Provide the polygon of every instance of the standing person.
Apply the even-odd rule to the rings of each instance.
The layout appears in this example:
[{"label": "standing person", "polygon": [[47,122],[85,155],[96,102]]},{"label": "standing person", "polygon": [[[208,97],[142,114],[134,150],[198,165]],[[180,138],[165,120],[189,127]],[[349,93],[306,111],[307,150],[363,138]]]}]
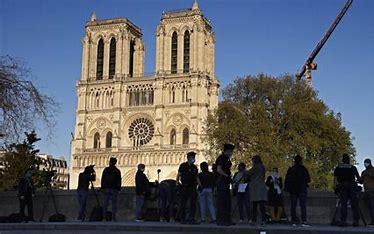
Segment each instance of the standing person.
[{"label": "standing person", "polygon": [[109,167],[106,167],[103,172],[101,180],[101,188],[104,192],[104,201],[103,214],[104,220],[106,220],[110,217],[107,217],[107,211],[110,199],[112,203],[112,220],[116,222],[117,198],[118,192],[120,191],[121,187],[121,173],[119,169],[115,166],[117,162],[117,159],[112,157],[109,162]]},{"label": "standing person", "polygon": [[270,208],[272,221],[279,222],[283,211],[283,205],[284,207],[282,191],[283,184],[282,177],[279,176],[278,172],[278,168],[273,168],[271,175],[267,177],[266,184],[268,188],[268,205]]},{"label": "standing person", "polygon": [[135,177],[136,187],[136,221],[139,222],[143,222],[144,220],[143,216],[142,211],[144,208],[145,199],[146,195],[149,191],[149,181],[147,177],[144,173],[145,169],[145,165],[143,164],[139,164],[138,166],[138,170]]},{"label": "standing person", "polygon": [[350,164],[350,158],[348,154],[343,154],[342,159],[342,163],[335,168],[334,173],[334,190],[338,193],[340,201],[341,207],[341,222],[337,226],[346,226],[348,225],[346,221],[347,217],[347,204],[349,199],[351,206],[353,214],[353,220],[354,218],[353,226],[359,226],[359,214],[358,205],[357,190],[356,192],[357,186],[356,179],[360,180],[359,174],[356,167]]},{"label": "standing person", "polygon": [[233,179],[234,184],[233,189],[236,195],[237,199],[237,203],[239,211],[240,221],[238,222],[243,223],[244,219],[244,208],[246,209],[248,221],[252,220],[251,219],[251,213],[249,187],[248,183],[249,181],[248,173],[246,170],[246,166],[242,161],[238,166],[238,172],[235,173]]},{"label": "standing person", "polygon": [[34,187],[32,177],[33,174],[31,170],[27,170],[22,178],[20,179],[18,187],[18,196],[20,204],[20,213],[24,218],[25,216],[25,206],[27,206],[28,215],[26,221],[30,221],[34,222],[33,209],[33,205]]},{"label": "standing person", "polygon": [[262,222],[261,220],[261,225],[265,225],[266,223],[265,205],[267,200],[267,191],[265,181],[265,168],[259,155],[256,155],[252,157],[252,164],[253,164],[252,168],[248,171],[250,183],[249,185],[250,187],[250,198],[253,205],[252,212],[252,222],[256,224],[257,218],[257,206],[261,207],[260,208],[261,216]]},{"label": "standing person", "polygon": [[234,145],[230,144],[224,144],[223,153],[218,157],[216,161],[217,171],[217,179],[216,183],[217,191],[217,225],[224,226],[236,225],[232,222],[231,215],[231,206],[230,183],[232,182],[231,175],[231,168],[232,164],[230,160],[234,150]]},{"label": "standing person", "polygon": [[[182,224],[186,224],[188,220],[188,224],[198,224],[195,220],[196,202],[196,198],[197,194],[196,190],[198,169],[194,164],[196,160],[195,161],[196,152],[188,152],[187,155],[187,162],[182,163],[179,167],[176,182],[177,186],[181,182],[181,192],[180,205],[179,210],[180,220]],[[186,222],[186,210],[187,200],[190,204],[189,209],[189,217]]]},{"label": "standing person", "polygon": [[80,208],[79,209],[78,220],[80,220],[84,221],[86,214],[86,206],[90,181],[95,181],[96,177],[94,169],[94,165],[90,165],[90,166],[85,167],[84,171],[79,174],[78,180],[77,195]]},{"label": "standing person", "polygon": [[374,226],[374,168],[370,159],[365,159],[364,162],[365,170],[362,172],[361,177],[361,182],[363,183],[364,187],[364,199],[367,204],[368,207],[370,212],[371,220],[370,226]]},{"label": "standing person", "polygon": [[300,202],[301,214],[301,218],[302,222],[300,226],[307,227],[311,226],[307,222],[307,209],[306,211],[307,191],[308,185],[310,182],[310,178],[308,170],[302,165],[302,158],[299,154],[294,157],[294,165],[288,169],[285,180],[285,190],[290,193],[291,203],[291,218],[294,227],[299,223],[299,220],[296,213],[296,209],[298,201]]},{"label": "standing person", "polygon": [[211,219],[211,223],[215,223],[216,221],[216,214],[213,202],[213,190],[215,182],[215,175],[211,172],[209,171],[207,162],[202,162],[200,165],[201,172],[198,174],[199,192],[199,200],[201,215],[201,221],[203,224],[206,220],[205,221],[206,216],[205,212],[206,210],[206,206],[208,206],[210,214]]}]

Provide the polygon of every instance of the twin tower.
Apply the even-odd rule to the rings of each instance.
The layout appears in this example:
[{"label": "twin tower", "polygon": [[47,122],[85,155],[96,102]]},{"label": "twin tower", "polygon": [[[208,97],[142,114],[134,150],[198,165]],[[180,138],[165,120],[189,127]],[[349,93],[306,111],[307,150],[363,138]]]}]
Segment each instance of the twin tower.
[{"label": "twin tower", "polygon": [[[198,153],[197,162],[205,161],[204,152],[208,147],[204,142],[204,126],[208,114],[218,106],[219,81],[215,79],[214,69],[215,47],[215,36],[210,22],[202,13],[196,1],[191,8],[177,11],[167,11],[162,14],[156,33],[156,61],[154,74],[144,74],[145,49],[141,29],[125,18],[99,20],[94,13],[85,28],[85,35],[82,41],[83,46],[81,78],[77,83],[77,95],[78,99],[74,137],[72,141],[70,187],[76,189],[78,176],[85,166],[94,164],[98,177],[96,182],[99,186],[101,172],[108,164],[110,156],[118,159],[117,165],[122,173],[122,186],[133,186],[137,164],[142,163],[146,164],[146,173],[151,180],[175,179],[179,163],[186,160],[186,153],[192,150]],[[158,175],[157,169],[162,169]]]}]

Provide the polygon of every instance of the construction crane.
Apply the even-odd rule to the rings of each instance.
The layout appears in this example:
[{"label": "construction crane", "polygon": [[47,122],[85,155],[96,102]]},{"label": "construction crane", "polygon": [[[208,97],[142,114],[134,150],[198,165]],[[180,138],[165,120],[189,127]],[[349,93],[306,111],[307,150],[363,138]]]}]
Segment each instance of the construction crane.
[{"label": "construction crane", "polygon": [[299,71],[296,75],[297,80],[300,80],[305,74],[305,78],[308,84],[311,85],[312,76],[311,75],[311,71],[317,69],[317,64],[313,62],[314,59],[318,54],[333,32],[351,5],[353,1],[354,0],[347,0],[343,8],[329,28],[322,39],[319,42],[306,61]]}]

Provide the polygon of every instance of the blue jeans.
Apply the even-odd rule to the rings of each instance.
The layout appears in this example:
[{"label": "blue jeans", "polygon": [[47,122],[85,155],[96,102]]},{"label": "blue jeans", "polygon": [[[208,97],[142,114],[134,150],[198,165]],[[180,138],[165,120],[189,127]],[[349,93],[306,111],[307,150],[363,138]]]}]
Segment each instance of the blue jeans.
[{"label": "blue jeans", "polygon": [[203,189],[200,193],[199,191],[199,199],[201,215],[201,220],[203,220],[204,221],[206,217],[205,210],[206,212],[206,206],[208,206],[212,222],[214,219],[214,221],[216,220],[216,216],[215,209],[213,203],[213,197],[212,188],[205,188],[207,189]]},{"label": "blue jeans", "polygon": [[239,211],[240,220],[244,220],[244,208],[246,209],[247,215],[248,220],[251,219],[251,211],[250,196],[248,186],[244,193],[239,193],[239,192],[236,194],[237,198],[237,203]]},{"label": "blue jeans", "polygon": [[116,204],[117,200],[118,190],[112,189],[104,189],[104,201],[103,214],[104,220],[106,219],[108,207],[109,205],[109,200],[111,200],[112,204],[112,219],[115,219],[116,215],[116,211],[117,209]]},{"label": "blue jeans", "polygon": [[144,205],[145,197],[144,195],[136,195],[136,219],[140,220],[144,218],[143,217],[142,210]]},{"label": "blue jeans", "polygon": [[83,219],[85,215],[86,206],[88,194],[88,190],[80,189],[78,190],[77,191],[77,195],[80,208],[79,207],[79,212],[78,219]]},{"label": "blue jeans", "polygon": [[291,216],[292,222],[298,222],[299,220],[296,213],[296,209],[298,201],[300,202],[301,214],[301,218],[302,222],[306,222],[307,220],[306,202],[307,200],[307,191],[303,191],[301,192],[296,193],[292,193],[290,194],[291,202]]}]

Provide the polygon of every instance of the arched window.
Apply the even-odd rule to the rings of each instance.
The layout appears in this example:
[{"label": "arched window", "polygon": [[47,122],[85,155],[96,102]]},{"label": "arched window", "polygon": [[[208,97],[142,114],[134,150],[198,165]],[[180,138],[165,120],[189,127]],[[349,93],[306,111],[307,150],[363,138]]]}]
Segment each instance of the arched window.
[{"label": "arched window", "polygon": [[98,80],[102,80],[103,78],[103,70],[104,52],[104,44],[103,39],[100,39],[98,43],[97,52],[97,61],[96,78]]},{"label": "arched window", "polygon": [[183,144],[185,145],[189,144],[189,132],[188,128],[185,128],[183,131]]},{"label": "arched window", "polygon": [[174,129],[172,129],[170,133],[170,145],[175,145],[176,143],[176,130]]},{"label": "arched window", "polygon": [[112,146],[112,133],[109,131],[106,135],[106,148],[111,148]]},{"label": "arched window", "polygon": [[183,72],[185,73],[189,72],[190,62],[190,34],[188,30],[187,29],[184,35],[184,55]]},{"label": "arched window", "polygon": [[98,149],[96,148],[100,148],[100,135],[98,132],[94,134],[94,137],[93,148]]},{"label": "arched window", "polygon": [[176,32],[173,32],[172,36],[171,51],[171,72],[172,74],[177,73],[177,57],[178,41],[178,37]]},{"label": "arched window", "polygon": [[134,57],[135,47],[135,43],[132,39],[130,42],[129,60],[129,76],[132,77],[133,77],[134,73]]},{"label": "arched window", "polygon": [[110,42],[110,47],[109,64],[109,79],[112,79],[114,77],[115,73],[116,54],[116,42],[115,38],[112,38]]}]

